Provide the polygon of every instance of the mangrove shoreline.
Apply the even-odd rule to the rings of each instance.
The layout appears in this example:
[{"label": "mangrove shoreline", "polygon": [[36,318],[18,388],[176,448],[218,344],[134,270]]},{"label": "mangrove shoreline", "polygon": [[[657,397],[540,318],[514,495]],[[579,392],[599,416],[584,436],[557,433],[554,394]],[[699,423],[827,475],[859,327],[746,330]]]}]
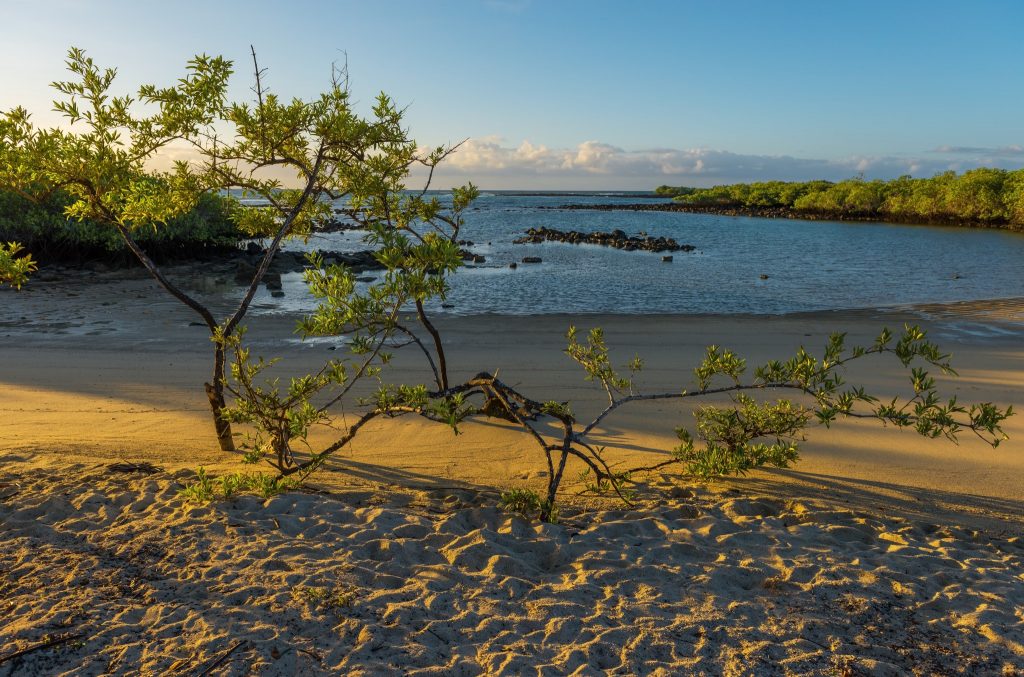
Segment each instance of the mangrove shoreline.
[{"label": "mangrove shoreline", "polygon": [[752,218],[881,223],[904,225],[926,225],[1001,229],[1016,232],[1024,232],[1024,226],[999,220],[965,220],[940,216],[918,217],[883,218],[876,214],[834,211],[813,211],[799,210],[783,207],[757,207],[739,206],[693,205],[677,203],[649,203],[609,204],[568,204],[555,207],[540,207],[540,209],[563,210],[628,211],[678,212]]}]

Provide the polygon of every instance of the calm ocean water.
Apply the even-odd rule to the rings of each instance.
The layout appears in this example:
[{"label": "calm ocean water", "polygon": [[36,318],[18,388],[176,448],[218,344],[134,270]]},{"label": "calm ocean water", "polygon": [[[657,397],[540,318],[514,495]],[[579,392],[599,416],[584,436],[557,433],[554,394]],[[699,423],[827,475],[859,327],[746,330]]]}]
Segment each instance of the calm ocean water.
[{"label": "calm ocean water", "polygon": [[[443,312],[465,315],[489,313],[514,314],[585,313],[775,314],[831,309],[871,308],[907,304],[1024,297],[1024,235],[1000,231],[943,227],[746,218],[684,213],[542,209],[568,204],[652,202],[629,194],[521,195],[486,191],[467,214],[463,237],[476,243],[469,249],[486,257],[487,263],[459,271],[452,279],[453,289]],[[644,231],[653,236],[667,236],[698,248],[693,253],[676,252],[672,263],[663,263],[660,254],[565,244],[515,245],[511,242],[531,226],[586,231],[620,229],[632,235]],[[261,312],[307,310],[311,303],[298,274],[284,277],[286,297],[273,300],[261,290]],[[317,236],[308,247],[329,250],[362,249],[357,232]],[[541,256],[543,263],[507,267],[525,256]]]}]

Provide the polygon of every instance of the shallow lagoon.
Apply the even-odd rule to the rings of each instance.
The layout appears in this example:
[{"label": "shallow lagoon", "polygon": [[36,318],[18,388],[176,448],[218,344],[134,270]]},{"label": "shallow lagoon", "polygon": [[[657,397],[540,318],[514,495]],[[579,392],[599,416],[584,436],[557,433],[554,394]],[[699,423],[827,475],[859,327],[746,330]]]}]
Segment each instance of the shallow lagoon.
[{"label": "shallow lagoon", "polygon": [[[463,315],[489,313],[516,314],[579,313],[777,314],[831,309],[870,308],[913,304],[1024,297],[1024,234],[995,230],[931,226],[752,218],[666,212],[603,211],[550,209],[566,204],[642,201],[634,195],[572,195],[540,196],[485,192],[467,214],[463,237],[476,243],[468,249],[487,257],[485,264],[460,270],[452,279],[453,290],[444,311]],[[693,253],[675,252],[671,263],[663,263],[661,254],[621,251],[598,246],[551,243],[528,245],[512,244],[527,228],[540,226],[587,231],[621,229],[631,235],[644,231],[698,247]],[[285,276],[286,297],[259,304],[265,309],[294,310],[310,307],[299,275]],[[308,247],[340,250],[362,248],[356,232],[317,236]],[[541,256],[543,264],[520,264],[513,270],[507,265],[526,256]]]}]

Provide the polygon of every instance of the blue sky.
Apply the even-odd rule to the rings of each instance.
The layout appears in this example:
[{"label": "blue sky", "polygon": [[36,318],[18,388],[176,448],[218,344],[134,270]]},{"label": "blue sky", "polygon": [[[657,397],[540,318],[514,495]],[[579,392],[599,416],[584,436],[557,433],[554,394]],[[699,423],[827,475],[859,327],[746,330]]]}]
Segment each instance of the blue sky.
[{"label": "blue sky", "polygon": [[407,120],[415,137],[426,145],[470,139],[440,177],[451,184],[468,178],[489,188],[647,188],[661,183],[703,185],[739,180],[841,178],[862,172],[870,178],[983,166],[1024,167],[1024,2],[766,2],[623,2],[532,0],[321,2],[156,2],[5,0],[5,40],[1,44],[0,109],[25,104],[40,122],[50,122],[48,82],[63,77],[63,57],[69,45],[83,46],[100,64],[118,66],[121,85],[130,89],[145,81],[168,83],[180,75],[189,56],[199,52],[223,54],[239,65],[234,96],[247,97],[249,43],[254,44],[275,91],[284,96],[313,96],[329,80],[331,62],[347,57],[355,96],[367,106],[381,89],[409,108]]}]

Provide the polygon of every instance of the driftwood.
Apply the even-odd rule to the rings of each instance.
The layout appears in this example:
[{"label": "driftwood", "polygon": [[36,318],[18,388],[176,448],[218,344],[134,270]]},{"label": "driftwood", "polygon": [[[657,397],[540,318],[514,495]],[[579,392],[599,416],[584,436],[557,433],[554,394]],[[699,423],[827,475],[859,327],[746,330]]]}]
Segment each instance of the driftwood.
[{"label": "driftwood", "polygon": [[0,657],[0,665],[10,661],[40,650],[60,645],[79,638],[83,637],[85,633],[72,633],[47,640],[43,642],[13,652]]},{"label": "driftwood", "polygon": [[238,640],[227,650],[223,653],[215,660],[204,669],[196,674],[196,677],[203,677],[222,664],[237,650],[245,643],[245,640]]}]

